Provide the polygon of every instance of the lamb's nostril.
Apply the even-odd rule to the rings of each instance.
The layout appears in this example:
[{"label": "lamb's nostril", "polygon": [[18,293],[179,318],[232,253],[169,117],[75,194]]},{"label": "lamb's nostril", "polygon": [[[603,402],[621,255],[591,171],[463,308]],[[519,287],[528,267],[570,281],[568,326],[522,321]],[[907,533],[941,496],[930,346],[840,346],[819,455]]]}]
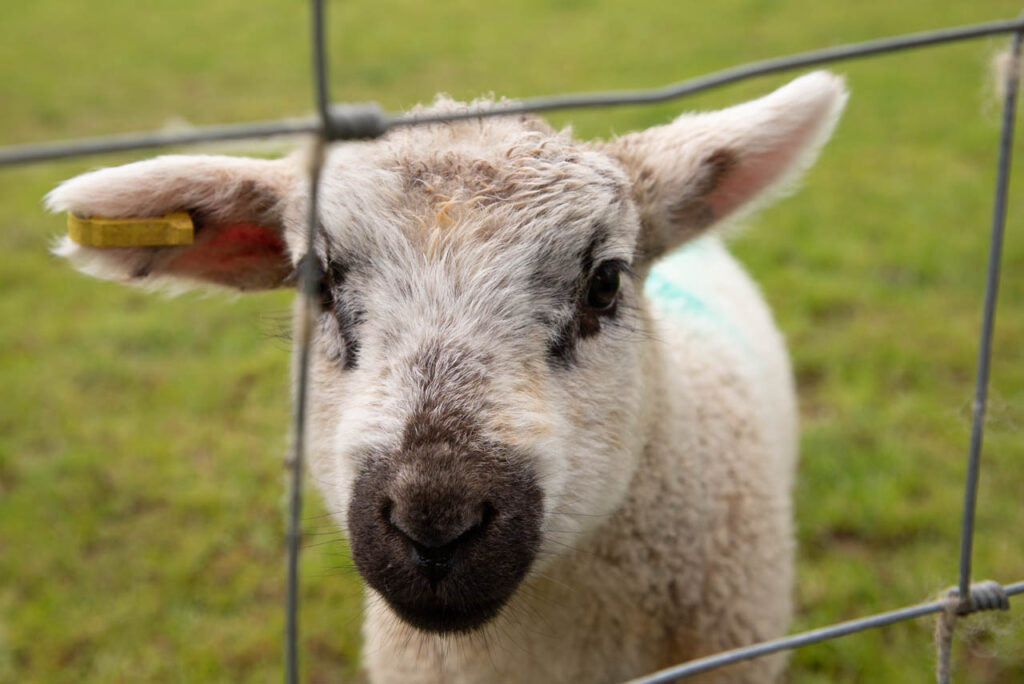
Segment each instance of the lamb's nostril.
[{"label": "lamb's nostril", "polygon": [[411,558],[417,570],[432,582],[438,581],[447,575],[452,568],[457,558],[457,554],[482,532],[485,517],[482,516],[455,538],[441,545],[428,545],[422,544],[410,538]]},{"label": "lamb's nostril", "polygon": [[458,507],[453,505],[450,500],[434,506],[406,507],[397,504],[386,508],[386,519],[392,528],[405,538],[409,551],[411,561],[418,571],[431,581],[438,581],[447,575],[457,561],[458,553],[482,535],[493,515],[493,507],[488,503]]},{"label": "lamb's nostril", "polygon": [[405,507],[394,505],[387,511],[386,518],[390,525],[410,540],[426,548],[438,548],[452,543],[484,526],[485,522],[490,519],[489,504],[483,504],[473,507],[456,507],[447,501],[436,505]]},{"label": "lamb's nostril", "polygon": [[452,568],[454,558],[457,550],[458,540],[440,547],[426,547],[414,541],[410,541],[411,553],[411,560],[418,571],[431,582],[436,582],[444,578]]}]

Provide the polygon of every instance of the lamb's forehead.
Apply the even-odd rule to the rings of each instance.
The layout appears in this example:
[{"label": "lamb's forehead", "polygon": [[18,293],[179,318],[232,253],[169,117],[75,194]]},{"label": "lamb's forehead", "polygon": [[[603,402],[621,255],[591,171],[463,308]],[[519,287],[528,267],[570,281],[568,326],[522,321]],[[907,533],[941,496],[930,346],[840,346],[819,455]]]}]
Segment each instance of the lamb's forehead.
[{"label": "lamb's forehead", "polygon": [[[397,129],[375,142],[337,145],[330,154],[324,175],[325,227],[331,234],[343,229],[351,239],[353,232],[384,234],[398,230],[414,242],[425,237],[434,244],[440,236],[447,244],[462,241],[534,242],[546,232],[557,231],[568,249],[573,242],[585,241],[592,227],[600,223],[611,239],[632,245],[635,227],[628,217],[632,210],[626,176],[616,162],[590,144],[574,140],[568,130],[556,131],[532,115],[481,119]],[[454,110],[468,106],[445,101],[440,107]],[[338,235],[341,242],[348,242],[345,235]]]}]

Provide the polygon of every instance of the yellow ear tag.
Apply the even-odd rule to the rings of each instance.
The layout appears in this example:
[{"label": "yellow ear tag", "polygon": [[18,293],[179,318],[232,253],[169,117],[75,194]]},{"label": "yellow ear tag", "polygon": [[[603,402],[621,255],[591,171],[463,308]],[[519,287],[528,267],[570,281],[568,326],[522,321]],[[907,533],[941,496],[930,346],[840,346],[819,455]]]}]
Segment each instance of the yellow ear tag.
[{"label": "yellow ear tag", "polygon": [[155,218],[128,218],[124,219],[86,218],[80,217],[72,213],[68,213],[68,236],[79,245],[101,248],[112,247],[169,246],[193,244],[194,228],[191,216],[186,212],[177,212]]}]

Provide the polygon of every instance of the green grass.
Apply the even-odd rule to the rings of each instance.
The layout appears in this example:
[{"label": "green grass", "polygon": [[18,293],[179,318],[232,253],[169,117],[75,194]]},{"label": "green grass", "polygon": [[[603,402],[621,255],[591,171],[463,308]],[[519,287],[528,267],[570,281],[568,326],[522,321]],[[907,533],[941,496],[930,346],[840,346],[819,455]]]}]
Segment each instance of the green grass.
[{"label": "green grass", "polygon": [[[137,158],[121,155],[0,171],[0,681],[274,681],[281,669],[283,570],[283,469],[288,413],[287,292],[241,297],[148,295],[78,276],[46,253],[62,219],[43,215],[39,199],[54,184],[85,169]],[[995,39],[836,66],[848,78],[853,96],[837,135],[799,194],[762,213],[734,245],[761,283],[791,342],[801,394],[804,451],[797,491],[800,549],[797,630],[928,599],[956,580],[959,518],[998,126],[987,63],[1006,41]],[[491,3],[383,1],[331,3],[331,82],[337,99],[373,99],[398,110],[443,90],[463,99],[489,91],[508,96],[656,85],[753,59],[913,30],[1013,16],[1019,8],[993,0],[965,3],[724,0],[697,4],[664,0]],[[149,129],[180,120],[201,124],[303,114],[310,110],[306,8],[298,2],[243,3],[238,0],[78,3],[0,2],[0,144]],[[976,576],[1008,582],[1024,579],[1024,345],[1024,193],[1013,184],[992,380],[993,403],[985,445],[975,562]],[[303,558],[303,668],[312,682],[358,677],[360,590],[342,543],[315,497],[310,497],[305,526],[313,534]],[[928,680],[933,663],[929,622],[923,619],[801,650],[792,659],[793,682],[896,682]],[[977,616],[965,624],[956,659],[961,682],[1006,682],[1024,679],[1024,611],[1019,604],[1010,614]],[[764,92],[786,79],[774,76],[674,104],[557,115],[584,136],[604,136],[664,121],[681,109],[721,106]]]}]

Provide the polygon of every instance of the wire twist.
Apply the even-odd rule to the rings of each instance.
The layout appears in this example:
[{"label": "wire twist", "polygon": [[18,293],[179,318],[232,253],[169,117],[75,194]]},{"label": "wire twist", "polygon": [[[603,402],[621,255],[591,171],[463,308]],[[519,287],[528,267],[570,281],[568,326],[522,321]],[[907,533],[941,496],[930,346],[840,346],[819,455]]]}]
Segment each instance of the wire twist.
[{"label": "wire twist", "polygon": [[952,672],[951,662],[952,658],[952,646],[957,618],[976,612],[992,610],[1009,610],[1009,595],[1005,587],[992,580],[986,580],[970,585],[968,597],[961,597],[959,587],[952,587],[946,593],[944,609],[937,617],[934,635],[937,652],[936,679],[939,684],[950,684]]},{"label": "wire twist", "polygon": [[339,104],[331,105],[327,111],[323,136],[326,141],[341,140],[371,139],[379,137],[385,133],[391,125],[389,120],[376,103],[358,103],[356,104]]}]

